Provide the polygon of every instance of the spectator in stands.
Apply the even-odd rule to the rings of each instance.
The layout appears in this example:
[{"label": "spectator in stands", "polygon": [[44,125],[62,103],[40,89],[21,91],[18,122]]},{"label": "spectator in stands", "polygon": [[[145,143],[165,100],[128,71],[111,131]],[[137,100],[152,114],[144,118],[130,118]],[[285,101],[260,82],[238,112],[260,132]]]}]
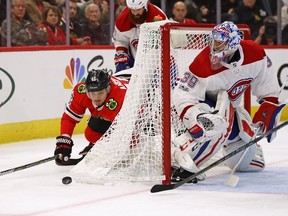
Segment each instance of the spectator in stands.
[{"label": "spectator in stands", "polygon": [[90,0],[83,4],[83,5],[80,9],[80,23],[85,22],[86,22],[85,9],[89,4],[93,3],[98,5],[100,9],[101,13],[101,15],[99,19],[99,22],[102,24],[108,25],[110,21],[110,19],[109,4],[107,0]]},{"label": "spectator in stands", "polygon": [[187,13],[186,18],[189,18],[195,20],[197,23],[201,21],[201,16],[200,11],[196,3],[192,0],[184,0],[185,5],[186,3],[187,9]]},{"label": "spectator in stands", "polygon": [[288,0],[282,0],[283,4],[283,5],[281,9],[281,28],[284,29],[284,28],[288,23]]},{"label": "spectator in stands", "polygon": [[38,26],[41,23],[42,19],[42,15],[45,10],[46,9],[50,6],[51,6],[48,2],[41,0],[26,0],[25,4],[26,6],[26,10],[27,14],[32,21],[33,22]]},{"label": "spectator in stands", "polygon": [[256,4],[261,8],[262,8],[267,12],[267,16],[275,16],[276,18],[277,14],[277,0],[256,0]]},{"label": "spectator in stands", "polygon": [[[37,27],[40,29],[48,33],[48,45],[65,45],[66,43],[66,36],[62,29],[58,26],[60,21],[61,16],[60,12],[56,6],[50,6],[43,12],[42,23]],[[75,45],[85,45],[90,44],[90,38],[88,37],[77,38],[77,39],[70,37],[70,44]]]},{"label": "spectator in stands", "polygon": [[44,12],[42,16],[42,21],[38,28],[48,33],[48,45],[62,45],[66,44],[66,37],[64,32],[58,26],[58,22],[59,24],[61,16],[60,12],[56,6],[49,6]]},{"label": "spectator in stands", "polygon": [[175,3],[172,10],[173,17],[170,18],[170,20],[172,20],[176,21],[180,23],[195,24],[196,24],[196,21],[192,19],[186,18],[187,12],[187,7],[185,3],[181,1],[179,1]]},{"label": "spectator in stands", "polygon": [[[178,1],[180,0],[168,0],[170,1],[166,1],[166,12],[165,12],[167,16],[168,17],[172,17],[173,16],[172,11],[174,4]],[[153,4],[155,3],[151,2],[149,2]],[[157,6],[160,8],[158,5]]]},{"label": "spectator in stands", "polygon": [[126,4],[126,0],[117,0],[117,3],[115,5],[115,20],[118,16],[124,9],[127,5]]},{"label": "spectator in stands", "polygon": [[[69,8],[70,26],[69,24],[70,35],[71,37],[76,39],[81,37],[82,36],[82,32],[81,27],[77,19],[76,20],[77,8],[77,0],[69,0]],[[66,2],[59,4],[58,7],[62,16],[58,26],[61,28],[64,33],[66,33]]]},{"label": "spectator in stands", "polygon": [[239,1],[237,0],[222,0],[221,3],[221,21],[228,21],[237,22],[237,14],[235,12],[235,8],[237,8],[239,4]]},{"label": "spectator in stands", "polygon": [[201,23],[216,23],[216,1],[206,0],[195,0],[195,2],[197,5],[200,11],[201,15]]},{"label": "spectator in stands", "polygon": [[98,4],[90,3],[85,9],[85,16],[87,21],[85,23],[81,24],[83,37],[84,36],[89,36],[91,39],[91,43],[95,45],[108,45],[109,43],[108,29],[105,25],[100,23],[100,19],[101,13],[100,8]]},{"label": "spectator in stands", "polygon": [[[14,46],[27,46],[34,45],[32,46],[41,45],[47,45],[47,36],[46,32],[39,30],[35,24],[28,20],[24,19],[25,11],[25,0],[12,0],[11,3],[11,45]],[[7,20],[4,20],[1,25],[1,42],[2,46],[6,46],[7,42],[6,40],[7,36]]]},{"label": "spectator in stands", "polygon": [[277,22],[275,17],[273,16],[267,16],[264,20],[264,25],[259,28],[259,33],[255,41],[256,42],[261,45],[277,45]]},{"label": "spectator in stands", "polygon": [[238,19],[237,23],[246,24],[250,26],[251,34],[251,39],[254,40],[257,38],[259,32],[259,28],[263,25],[263,21],[267,15],[267,12],[262,8],[258,7],[258,5],[256,5],[256,0],[243,0],[235,10],[235,11],[237,15]]}]

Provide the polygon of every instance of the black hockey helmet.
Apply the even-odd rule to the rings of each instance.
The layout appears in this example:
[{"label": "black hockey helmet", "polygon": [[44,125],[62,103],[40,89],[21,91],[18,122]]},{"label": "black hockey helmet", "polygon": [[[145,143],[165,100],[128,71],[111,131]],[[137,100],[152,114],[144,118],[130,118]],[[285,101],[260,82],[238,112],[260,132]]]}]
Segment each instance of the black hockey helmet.
[{"label": "black hockey helmet", "polygon": [[110,83],[110,79],[111,77],[108,72],[107,69],[92,69],[92,70],[88,72],[88,75],[85,82],[87,91],[90,92],[92,92],[99,91],[108,87]]}]

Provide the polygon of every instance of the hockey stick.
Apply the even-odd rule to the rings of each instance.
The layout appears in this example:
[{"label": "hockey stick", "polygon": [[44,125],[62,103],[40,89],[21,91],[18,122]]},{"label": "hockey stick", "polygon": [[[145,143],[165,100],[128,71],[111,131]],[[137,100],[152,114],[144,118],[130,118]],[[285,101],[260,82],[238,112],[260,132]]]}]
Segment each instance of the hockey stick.
[{"label": "hockey stick", "polygon": [[[246,148],[244,152],[242,154],[236,165],[234,166],[230,173],[230,174],[225,183],[225,185],[229,186],[234,187],[238,184],[239,178],[236,174],[235,176],[235,172],[237,168],[242,161],[245,156],[247,153],[249,149],[250,148]],[[259,130],[260,132],[261,127],[258,127],[255,132],[254,137],[253,135],[252,140],[255,139],[258,134]]]},{"label": "hockey stick", "polygon": [[62,166],[69,166],[78,164],[78,163],[85,157],[83,156],[79,158],[70,158],[66,161],[62,161],[61,163],[57,163],[57,160],[56,163],[57,165]]},{"label": "hockey stick", "polygon": [[153,193],[169,190],[175,189],[190,181],[198,176],[220,164],[238,153],[244,150],[252,145],[256,143],[265,137],[277,131],[282,128],[288,124],[288,121],[285,121],[277,126],[256,138],[252,140],[244,145],[233,151],[206,167],[198,172],[179,182],[175,184],[171,184],[165,185],[161,184],[155,185],[151,188],[150,192]]},{"label": "hockey stick", "polygon": [[3,171],[0,172],[0,176],[2,176],[8,174],[13,173],[17,171],[23,170],[28,168],[42,164],[56,159],[59,155],[55,155],[51,157],[50,157],[37,161],[27,164],[17,167],[13,168]]}]

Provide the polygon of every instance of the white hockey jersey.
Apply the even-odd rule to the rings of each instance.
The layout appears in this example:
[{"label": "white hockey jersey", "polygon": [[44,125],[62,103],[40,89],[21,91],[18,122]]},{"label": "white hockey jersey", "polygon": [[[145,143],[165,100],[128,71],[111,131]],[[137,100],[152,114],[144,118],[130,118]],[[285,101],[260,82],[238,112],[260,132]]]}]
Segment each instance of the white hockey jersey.
[{"label": "white hockey jersey", "polygon": [[206,96],[216,99],[217,95],[220,90],[226,90],[233,106],[235,107],[239,106],[245,90],[251,85],[252,94],[256,96],[258,101],[266,97],[278,97],[279,92],[279,88],[275,74],[272,69],[272,62],[266,54],[263,48],[253,41],[247,40],[240,43],[239,49],[240,58],[238,61],[228,64],[216,70],[212,70],[209,57],[210,53],[210,48],[209,46],[199,53],[199,54],[190,65],[188,70],[180,78],[178,84],[173,93],[173,101],[180,116],[182,117],[188,107],[199,103],[199,101],[204,101]]},{"label": "white hockey jersey", "polygon": [[[139,38],[140,30],[140,25],[136,25],[130,21],[129,16],[130,9],[127,6],[117,18],[115,24],[114,32],[113,34],[112,41],[116,49],[116,51],[120,51],[121,50],[127,53],[128,53],[135,59]],[[167,18],[165,14],[161,9],[154,5],[150,3],[148,3],[148,8],[146,20],[145,22],[151,22],[163,20],[166,20]]]}]

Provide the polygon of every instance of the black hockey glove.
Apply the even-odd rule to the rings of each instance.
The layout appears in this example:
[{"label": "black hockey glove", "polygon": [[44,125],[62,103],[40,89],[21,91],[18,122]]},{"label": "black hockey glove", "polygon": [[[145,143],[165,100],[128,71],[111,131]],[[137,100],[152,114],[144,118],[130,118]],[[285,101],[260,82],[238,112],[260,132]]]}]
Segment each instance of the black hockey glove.
[{"label": "black hockey glove", "polygon": [[95,144],[89,143],[89,145],[84,148],[79,154],[80,155],[84,156],[82,157],[86,156],[86,155],[91,149],[94,145]]},{"label": "black hockey glove", "polygon": [[68,137],[64,136],[59,136],[57,137],[56,138],[56,147],[54,153],[54,155],[59,155],[60,153],[60,157],[56,158],[55,161],[57,165],[62,165],[67,161],[68,161],[71,155],[73,143],[72,139]]}]

